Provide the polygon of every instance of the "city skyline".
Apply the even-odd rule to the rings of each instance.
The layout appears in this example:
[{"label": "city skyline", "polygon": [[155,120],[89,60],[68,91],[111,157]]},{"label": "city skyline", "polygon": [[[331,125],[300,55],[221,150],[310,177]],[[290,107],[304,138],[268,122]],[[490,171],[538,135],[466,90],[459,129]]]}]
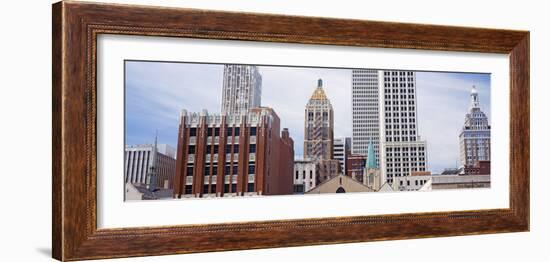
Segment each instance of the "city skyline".
[{"label": "city skyline", "polygon": [[[159,142],[176,146],[178,118],[181,108],[195,113],[207,108],[211,114],[220,113],[224,64],[197,64],[127,61],[126,66],[126,137],[126,144],[138,144],[151,143],[154,136],[155,129],[159,129]],[[469,106],[469,94],[472,85],[476,85],[479,91],[481,106],[490,119],[490,107],[489,96],[490,74],[423,72],[417,72],[418,114],[419,133],[428,143],[429,165],[428,169],[436,173],[447,167],[453,167],[459,163],[458,135]],[[273,107],[281,119],[281,127],[288,127],[295,144],[295,154],[299,159],[303,151],[303,131],[304,105],[317,85],[317,79],[323,79],[323,87],[334,108],[334,138],[351,137],[351,69],[286,67],[276,66],[258,66],[262,79],[262,106]],[[290,100],[288,94],[293,94]]]}]

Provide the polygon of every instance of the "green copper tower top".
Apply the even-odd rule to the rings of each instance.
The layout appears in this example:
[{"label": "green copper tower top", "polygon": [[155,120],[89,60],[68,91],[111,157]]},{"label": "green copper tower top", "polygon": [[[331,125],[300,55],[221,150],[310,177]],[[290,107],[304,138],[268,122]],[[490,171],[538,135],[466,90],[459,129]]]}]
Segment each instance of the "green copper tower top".
[{"label": "green copper tower top", "polygon": [[372,143],[372,141],[370,141],[368,145],[368,152],[366,166],[367,169],[372,168],[377,168],[376,164],[376,160],[374,151],[374,147]]}]

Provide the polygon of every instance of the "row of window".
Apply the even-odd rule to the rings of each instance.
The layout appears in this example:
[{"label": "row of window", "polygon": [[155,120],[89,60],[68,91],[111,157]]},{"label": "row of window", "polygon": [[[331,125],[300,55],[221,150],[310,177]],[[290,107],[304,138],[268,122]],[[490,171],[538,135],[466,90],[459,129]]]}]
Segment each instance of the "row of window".
[{"label": "row of window", "polygon": [[[226,128],[226,135],[229,136],[239,136],[240,134],[240,127],[233,127],[235,128],[228,127],[230,128]],[[218,127],[210,127],[208,128],[207,129],[207,136],[219,136],[220,134],[220,128]],[[189,129],[189,137],[193,137],[197,136],[197,127],[193,127]],[[257,127],[250,127],[249,130],[249,135],[254,137],[257,133]]]},{"label": "row of window", "polygon": [[[423,179],[425,180],[415,180],[415,186],[420,186],[424,185],[427,181],[428,180]],[[411,185],[411,181],[409,180],[406,181],[407,186],[410,186]],[[401,180],[400,182],[400,186],[403,186],[405,181]]]},{"label": "row of window", "polygon": [[[391,158],[387,159],[387,163],[388,161],[387,167],[401,167],[401,163],[404,165],[402,166],[407,167],[409,166],[409,163],[402,163],[402,162],[410,161],[409,160],[409,158],[398,159],[392,158],[394,159]],[[425,160],[424,156],[420,158],[418,158],[421,162],[416,163],[417,159],[417,158],[410,158],[411,162],[411,166],[415,167],[416,166],[424,166]],[[394,160],[398,163],[392,163],[393,161]]]},{"label": "row of window", "polygon": [[[395,177],[405,176],[407,175],[409,171],[425,171],[425,167],[420,167],[416,168],[416,167],[414,168],[388,168],[386,169],[388,176],[397,176]],[[400,173],[403,172],[405,173]]]},{"label": "row of window", "polygon": [[[234,154],[238,154],[239,152],[239,145],[235,144],[233,145],[229,145],[225,146],[225,154],[229,154],[233,153]],[[207,145],[206,148],[206,154],[218,154],[219,152],[219,145]],[[196,150],[197,146],[195,145],[189,145],[188,148],[188,154],[196,154]],[[248,154],[249,153],[256,153],[256,144],[249,144]]]},{"label": "row of window", "polygon": [[403,141],[404,142],[413,141],[413,142],[417,140],[416,136],[411,136],[410,138],[408,137],[401,137],[403,138],[397,137],[394,138],[390,137],[386,137],[386,142],[399,142]]},{"label": "row of window", "polygon": [[[204,194],[213,194],[217,192],[217,189],[216,184],[206,185],[208,184],[204,185],[203,186],[201,193]],[[224,184],[224,187],[223,192],[226,193],[233,193],[237,192],[237,185],[238,184],[235,183],[231,184]],[[185,194],[193,194],[192,187],[192,185],[186,185],[185,188]],[[247,186],[247,192],[255,192],[254,187],[254,183],[248,183]]]},{"label": "row of window", "polygon": [[[399,111],[399,110],[403,111],[407,111],[407,107],[406,106],[402,106],[400,107],[396,106],[390,107],[392,106],[386,106],[385,109],[385,111],[392,111],[392,109],[395,111]],[[408,109],[408,111],[415,111],[415,107],[413,106],[409,106]]]},{"label": "row of window", "polygon": [[384,71],[384,76],[413,76],[413,72],[411,71]]},{"label": "row of window", "polygon": [[[211,176],[216,176],[218,173],[218,166],[213,164],[211,169],[209,164],[206,164],[203,169],[203,175],[206,176],[213,175]],[[224,168],[224,175],[237,175],[238,173],[238,167],[237,163],[232,165],[225,165]],[[195,166],[192,164],[187,164],[186,176],[193,176],[195,172]],[[255,174],[255,166],[254,162],[251,162],[248,167],[248,174],[250,175]]]},{"label": "row of window", "polygon": [[[393,105],[415,105],[415,101],[413,100],[385,100],[384,103],[386,106]],[[413,110],[415,109],[411,109],[409,110]]]},{"label": "row of window", "polygon": [[415,125],[414,124],[410,124],[408,125],[404,124],[400,125],[395,124],[393,125],[385,125],[386,130],[389,130],[393,128],[394,129],[400,129],[398,128],[404,129],[408,128],[411,129],[415,129]]}]

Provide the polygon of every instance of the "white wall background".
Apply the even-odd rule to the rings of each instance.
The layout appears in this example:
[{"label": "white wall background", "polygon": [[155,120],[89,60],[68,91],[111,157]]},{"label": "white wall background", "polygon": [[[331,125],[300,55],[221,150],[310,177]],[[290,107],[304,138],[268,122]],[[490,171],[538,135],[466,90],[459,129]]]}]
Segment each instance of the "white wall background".
[{"label": "white wall background", "polygon": [[[395,0],[370,2],[362,1],[248,1],[244,0],[224,1],[178,1],[172,0],[156,1],[109,1],[110,2],[139,3],[225,10],[289,14],[424,23],[531,30],[531,182],[531,233],[521,233],[366,243],[197,254],[146,258],[122,259],[126,261],[252,261],[257,260],[280,261],[306,260],[317,261],[365,260],[450,261],[480,260],[493,261],[546,261],[548,256],[545,251],[550,240],[550,213],[546,199],[550,199],[550,193],[545,188],[550,182],[542,164],[546,159],[546,149],[550,144],[545,131],[548,127],[546,112],[550,109],[544,101],[550,94],[545,78],[550,67],[550,28],[546,26],[548,8],[543,1],[449,1],[415,1]],[[2,249],[0,260],[29,261],[48,261],[51,254],[51,56],[51,1],[11,1],[4,3],[0,9],[0,26],[2,37],[0,48],[0,108],[0,139],[2,143],[0,170],[2,184],[0,191],[0,238]]]}]

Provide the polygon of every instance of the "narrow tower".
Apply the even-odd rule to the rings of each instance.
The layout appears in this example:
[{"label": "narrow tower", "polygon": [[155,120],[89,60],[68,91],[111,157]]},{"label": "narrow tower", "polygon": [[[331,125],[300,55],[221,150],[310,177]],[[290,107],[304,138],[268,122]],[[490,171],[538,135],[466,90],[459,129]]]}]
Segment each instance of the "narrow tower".
[{"label": "narrow tower", "polygon": [[490,144],[490,128],[489,121],[487,117],[480,107],[479,95],[476,87],[473,85],[470,95],[470,107],[468,113],[466,114],[464,124],[459,136],[461,164],[465,167],[471,167],[476,165],[480,161],[490,161],[490,153],[491,149]]},{"label": "narrow tower", "polygon": [[333,135],[334,129],[333,109],[331,104],[324,91],[322,79],[319,79],[317,86],[305,107],[305,119],[304,124],[305,128],[304,139],[304,159],[311,159],[328,160],[333,159],[333,146],[334,139]]}]

